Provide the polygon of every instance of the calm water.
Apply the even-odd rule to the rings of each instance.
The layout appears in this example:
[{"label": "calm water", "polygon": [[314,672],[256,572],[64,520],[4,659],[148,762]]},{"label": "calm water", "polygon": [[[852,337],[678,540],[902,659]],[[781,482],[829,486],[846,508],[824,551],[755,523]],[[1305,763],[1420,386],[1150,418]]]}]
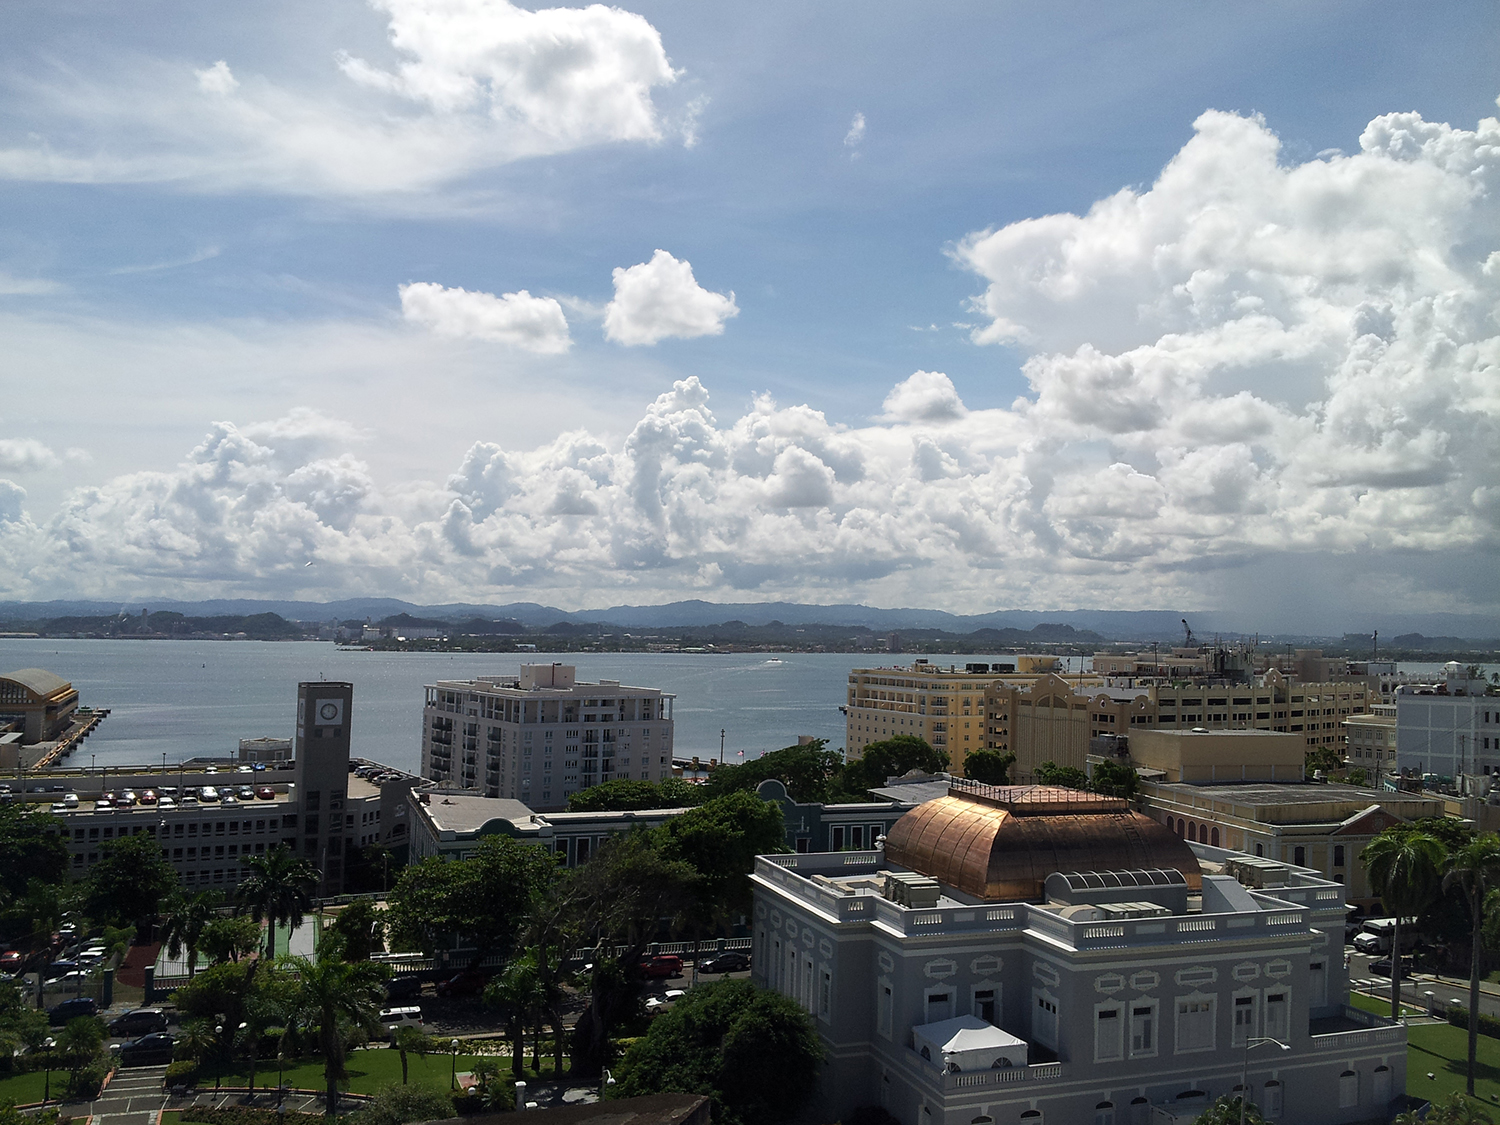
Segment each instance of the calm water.
[{"label": "calm water", "polygon": [[[680,755],[718,756],[722,728],[728,761],[792,744],[803,734],[829,739],[831,747],[843,747],[845,729],[840,707],[850,668],[886,663],[880,656],[848,654],[715,655],[693,654],[448,654],[341,652],[328,642],[156,642],[0,639],[0,670],[42,667],[74,683],[83,705],[111,708],[111,714],[67,764],[78,766],[173,762],[198,755],[233,756],[240,737],[292,737],[297,682],[322,678],[354,684],[353,753],[413,771],[418,768],[424,685],[440,679],[517,674],[521,661],[560,660],[578,665],[579,680],[612,679],[675,693],[676,752]],[[958,663],[986,657],[932,656],[934,663]]]},{"label": "calm water", "polygon": [[[73,682],[85,705],[111,708],[111,714],[67,764],[78,766],[173,762],[199,755],[232,756],[241,737],[292,737],[297,682],[322,678],[354,683],[353,745],[355,754],[413,771],[418,768],[424,685],[440,679],[517,674],[521,661],[560,659],[577,665],[580,680],[615,679],[630,685],[656,687],[675,694],[676,750],[679,755],[718,756],[722,728],[727,759],[733,761],[791,744],[802,734],[828,739],[830,747],[843,747],[845,728],[840,712],[850,668],[891,663],[877,654],[591,654],[539,655],[342,652],[327,642],[142,642],[99,640],[0,640],[0,671],[40,666]],[[997,657],[931,656],[938,665]],[[1403,664],[1402,670],[1439,672],[1441,665]]]}]

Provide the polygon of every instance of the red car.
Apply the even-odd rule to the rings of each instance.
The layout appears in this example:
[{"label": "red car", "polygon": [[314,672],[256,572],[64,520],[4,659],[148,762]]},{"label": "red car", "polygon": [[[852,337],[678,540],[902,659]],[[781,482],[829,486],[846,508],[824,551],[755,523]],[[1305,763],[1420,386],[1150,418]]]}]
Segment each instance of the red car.
[{"label": "red car", "polygon": [[642,959],[640,966],[642,973],[649,978],[668,978],[679,977],[683,975],[683,962],[680,956],[674,955],[659,955]]},{"label": "red car", "polygon": [[482,992],[489,979],[488,975],[474,970],[464,970],[451,977],[436,983],[435,992],[439,997],[463,997],[476,995]]},{"label": "red car", "polygon": [[23,960],[22,954],[15,950],[7,950],[0,953],[0,972],[14,972],[21,964]]}]

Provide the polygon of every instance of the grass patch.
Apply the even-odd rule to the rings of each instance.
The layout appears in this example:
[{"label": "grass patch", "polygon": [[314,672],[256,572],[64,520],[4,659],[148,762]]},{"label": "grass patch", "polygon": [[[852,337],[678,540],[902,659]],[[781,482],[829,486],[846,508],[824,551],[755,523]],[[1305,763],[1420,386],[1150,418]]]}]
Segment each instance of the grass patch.
[{"label": "grass patch", "polygon": [[[345,1064],[350,1079],[339,1083],[339,1091],[372,1095],[380,1086],[401,1082],[400,1052],[389,1048],[381,1047],[352,1051]],[[409,1081],[449,1089],[454,1063],[449,1053],[422,1056],[408,1053]],[[325,1082],[321,1057],[306,1057],[286,1062],[283,1081],[287,1086],[300,1089],[323,1090]],[[241,1060],[232,1065],[217,1066],[207,1062],[199,1073],[198,1086],[200,1090],[212,1087],[216,1076],[226,1085],[245,1086],[249,1079],[249,1067]],[[278,1080],[278,1069],[275,1060],[263,1061],[256,1072],[256,1088],[275,1088]],[[457,1059],[457,1072],[471,1071],[478,1056],[460,1054]]]},{"label": "grass patch", "polygon": [[[1467,1031],[1444,1023],[1413,1026],[1408,1031],[1407,1093],[1430,1100],[1465,1091],[1467,1066]],[[1493,1109],[1500,1104],[1500,1041],[1482,1035],[1478,1037],[1475,1079],[1476,1101]],[[1425,1075],[1431,1071],[1435,1077],[1429,1080]]]},{"label": "grass patch", "polygon": [[[1388,995],[1383,997],[1372,997],[1366,994],[1350,992],[1349,997],[1350,1006],[1367,1012],[1389,1018],[1390,1004]],[[1425,1010],[1415,1007],[1408,1003],[1403,1002],[1401,1011],[1405,1015],[1426,1016]]]},{"label": "grass patch", "polygon": [[[46,1087],[46,1075],[44,1071],[33,1072],[0,1078],[0,1101],[8,1101],[18,1105],[41,1101]],[[54,1069],[52,1073],[51,1091],[54,1099],[60,1097],[65,1092],[68,1076],[67,1071]]]}]

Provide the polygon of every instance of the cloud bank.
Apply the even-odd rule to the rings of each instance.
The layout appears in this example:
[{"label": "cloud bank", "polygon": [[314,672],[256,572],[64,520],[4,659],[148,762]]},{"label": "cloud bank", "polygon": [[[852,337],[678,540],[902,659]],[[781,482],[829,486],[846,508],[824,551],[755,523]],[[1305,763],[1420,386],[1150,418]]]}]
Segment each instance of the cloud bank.
[{"label": "cloud bank", "polygon": [[[313,596],[365,592],[476,600],[516,595],[574,605],[715,595],[865,600],[944,607],[1194,604],[1206,576],[1277,560],[1295,584],[1299,559],[1465,558],[1491,598],[1500,526],[1500,222],[1495,200],[1500,124],[1488,118],[1471,131],[1395,113],[1370,122],[1355,154],[1288,165],[1263,121],[1211,111],[1152,186],[1102,199],[1084,215],[1049,215],[959,239],[952,255],[981,282],[975,340],[1027,349],[1028,392],[1004,409],[969,409],[946,374],[924,370],[869,393],[862,425],[838,425],[813,408],[759,399],[726,421],[711,410],[707,382],[691,375],[655,399],[620,439],[575,430],[541,446],[511,439],[505,419],[432,489],[380,485],[327,421],[305,416],[247,428],[220,422],[173,472],[127,475],[76,495],[55,519],[34,523],[17,494],[0,489],[0,594],[256,592]],[[605,330],[624,344],[721,330],[733,300],[698,288],[688,265],[659,250],[650,262],[619,272]],[[418,294],[465,324],[484,318],[443,304],[507,300],[429,286]]]},{"label": "cloud bank", "polygon": [[231,58],[200,66],[161,60],[132,64],[103,60],[92,76],[76,70],[57,82],[19,76],[35,118],[0,136],[0,178],[56,182],[177,182],[203,191],[251,189],[300,194],[352,197],[430,190],[513,160],[602,144],[658,142],[664,135],[664,121],[652,94],[677,80],[656,28],[638,14],[599,4],[529,11],[505,0],[373,0],[372,6],[387,18],[390,59],[378,63],[337,50],[323,85],[287,85],[265,75],[239,72]]},{"label": "cloud bank", "polygon": [[534,297],[526,290],[500,295],[445,287],[432,283],[409,283],[398,288],[404,318],[449,338],[472,338],[502,343],[538,354],[548,355],[565,353],[571,345],[567,322],[559,301],[552,298]]}]

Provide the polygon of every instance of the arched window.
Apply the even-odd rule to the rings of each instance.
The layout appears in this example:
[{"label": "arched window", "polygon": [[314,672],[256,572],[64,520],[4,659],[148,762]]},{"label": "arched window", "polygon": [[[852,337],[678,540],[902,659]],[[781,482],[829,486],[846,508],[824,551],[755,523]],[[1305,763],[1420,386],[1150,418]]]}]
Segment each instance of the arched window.
[{"label": "arched window", "polygon": [[988,1115],[981,1115],[971,1119],[971,1125],[993,1125],[993,1118]]},{"label": "arched window", "polygon": [[1170,833],[1173,829],[1173,818],[1169,816],[1165,818],[1165,825]]},{"label": "arched window", "polygon": [[1212,827],[1210,835],[1210,845],[1214,847],[1219,847],[1219,829],[1216,827]]},{"label": "arched window", "polygon": [[1094,1116],[1094,1125],[1115,1125],[1114,1104],[1110,1101],[1102,1101],[1096,1105]]},{"label": "arched window", "polygon": [[1129,1125],[1149,1125],[1150,1105],[1149,1100],[1143,1096],[1139,1096],[1131,1100],[1130,1107],[1130,1118]]},{"label": "arched window", "polygon": [[1339,1102],[1340,1108],[1349,1108],[1357,1106],[1359,1102],[1358,1077],[1355,1071],[1347,1070],[1341,1073],[1339,1081]]},{"label": "arched window", "polygon": [[1189,822],[1188,826],[1187,835],[1188,840],[1196,842],[1198,825],[1194,822]]},{"label": "arched window", "polygon": [[1185,836],[1185,823],[1180,817],[1177,822],[1177,826],[1176,830],[1177,834],[1180,838]]},{"label": "arched window", "polygon": [[1020,1121],[1025,1122],[1029,1125],[1041,1125],[1043,1119],[1041,1111],[1032,1109],[1023,1112],[1020,1116]]},{"label": "arched window", "polygon": [[1261,1105],[1262,1115],[1268,1121],[1278,1120],[1281,1114],[1282,1098],[1282,1087],[1278,1081],[1272,1080],[1265,1084]]}]

